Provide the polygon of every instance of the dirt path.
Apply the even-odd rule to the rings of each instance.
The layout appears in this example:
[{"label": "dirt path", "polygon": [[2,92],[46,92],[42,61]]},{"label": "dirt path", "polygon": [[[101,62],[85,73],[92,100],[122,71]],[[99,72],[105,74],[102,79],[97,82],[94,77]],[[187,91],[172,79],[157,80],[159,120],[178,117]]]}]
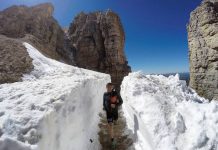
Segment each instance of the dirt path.
[{"label": "dirt path", "polygon": [[[126,126],[126,122],[124,116],[123,118],[123,113],[120,109],[119,116],[119,118],[117,124],[118,125],[114,125],[114,130],[115,138],[117,143],[116,150],[133,150],[132,146],[133,144],[133,140],[129,137],[132,137],[132,134],[130,130],[127,130]],[[98,134],[99,134],[99,141],[102,147],[102,150],[111,150],[111,145],[110,138],[108,132],[107,122],[105,112],[101,112],[103,113],[99,114],[101,118],[99,125],[100,130]]]}]

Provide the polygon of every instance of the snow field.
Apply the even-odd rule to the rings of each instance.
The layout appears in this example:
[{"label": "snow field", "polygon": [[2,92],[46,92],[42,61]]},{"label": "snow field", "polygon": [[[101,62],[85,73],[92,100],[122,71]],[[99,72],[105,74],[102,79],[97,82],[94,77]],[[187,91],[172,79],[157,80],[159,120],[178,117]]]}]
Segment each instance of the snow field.
[{"label": "snow field", "polygon": [[[105,74],[70,66],[48,58],[44,56],[36,49],[27,43],[24,43],[30,56],[33,60],[34,70],[29,74],[24,75],[23,81],[10,84],[0,84],[0,150],[49,150],[61,150],[65,149],[74,150],[95,150],[100,148],[97,137],[99,119],[98,114],[102,109],[102,96],[104,92],[106,83],[110,81],[110,76]],[[94,142],[89,142],[91,138]]]},{"label": "snow field", "polygon": [[188,150],[218,150],[218,101],[209,101],[197,95],[195,91],[188,87],[186,85],[185,81],[179,80],[179,75],[167,77],[154,75],[145,75],[140,72],[135,72],[124,78],[121,88],[121,95],[124,100],[123,110],[126,118],[128,127],[134,132],[136,141],[135,146],[136,150]]}]

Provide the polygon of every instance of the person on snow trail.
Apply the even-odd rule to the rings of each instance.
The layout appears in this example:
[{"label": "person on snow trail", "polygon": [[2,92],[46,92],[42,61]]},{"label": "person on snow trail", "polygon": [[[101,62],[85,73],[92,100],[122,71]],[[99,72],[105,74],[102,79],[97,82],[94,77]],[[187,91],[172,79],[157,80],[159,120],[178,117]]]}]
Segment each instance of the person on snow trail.
[{"label": "person on snow trail", "polygon": [[116,123],[118,119],[118,107],[122,105],[123,101],[121,97],[118,93],[114,88],[113,84],[112,83],[108,83],[106,86],[107,92],[104,93],[103,98],[103,108],[106,112],[107,119],[108,123],[109,133],[111,138],[111,142],[114,143],[114,137],[113,124],[117,124]]}]

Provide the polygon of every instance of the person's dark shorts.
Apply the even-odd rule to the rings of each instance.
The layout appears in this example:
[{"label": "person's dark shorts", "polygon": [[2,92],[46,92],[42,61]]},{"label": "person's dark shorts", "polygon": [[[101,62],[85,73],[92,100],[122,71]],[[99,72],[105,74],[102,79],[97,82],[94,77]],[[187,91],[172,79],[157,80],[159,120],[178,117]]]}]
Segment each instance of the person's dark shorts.
[{"label": "person's dark shorts", "polygon": [[106,111],[107,119],[108,123],[113,123],[113,121],[118,119],[118,109],[113,109],[110,111]]}]

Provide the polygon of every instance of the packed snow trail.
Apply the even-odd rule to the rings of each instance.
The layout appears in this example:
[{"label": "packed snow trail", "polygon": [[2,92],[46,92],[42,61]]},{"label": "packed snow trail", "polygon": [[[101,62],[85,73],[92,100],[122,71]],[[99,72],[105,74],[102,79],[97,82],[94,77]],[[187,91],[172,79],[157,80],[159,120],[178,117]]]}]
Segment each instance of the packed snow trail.
[{"label": "packed snow trail", "polygon": [[[133,136],[131,130],[128,130],[126,124],[125,118],[124,118],[122,110],[119,110],[119,118],[116,125],[114,125],[114,136],[117,144],[116,145],[116,150],[134,150],[133,146],[132,148],[133,140]],[[111,144],[110,137],[108,133],[108,125],[105,112],[101,112],[100,115],[101,119],[99,125],[100,130],[98,134],[99,136],[99,141],[102,147],[101,150],[111,150]]]},{"label": "packed snow trail", "polygon": [[[75,67],[50,59],[46,57],[28,43],[24,43],[30,56],[33,60],[34,70],[29,74],[24,75],[23,81],[9,84],[0,84],[0,150],[81,150],[96,150],[100,149],[100,144],[98,141],[98,124],[100,120],[99,114],[102,106],[102,96],[105,90],[106,83],[110,82],[110,77],[109,75]],[[90,142],[90,139],[95,139],[93,143]]]}]

